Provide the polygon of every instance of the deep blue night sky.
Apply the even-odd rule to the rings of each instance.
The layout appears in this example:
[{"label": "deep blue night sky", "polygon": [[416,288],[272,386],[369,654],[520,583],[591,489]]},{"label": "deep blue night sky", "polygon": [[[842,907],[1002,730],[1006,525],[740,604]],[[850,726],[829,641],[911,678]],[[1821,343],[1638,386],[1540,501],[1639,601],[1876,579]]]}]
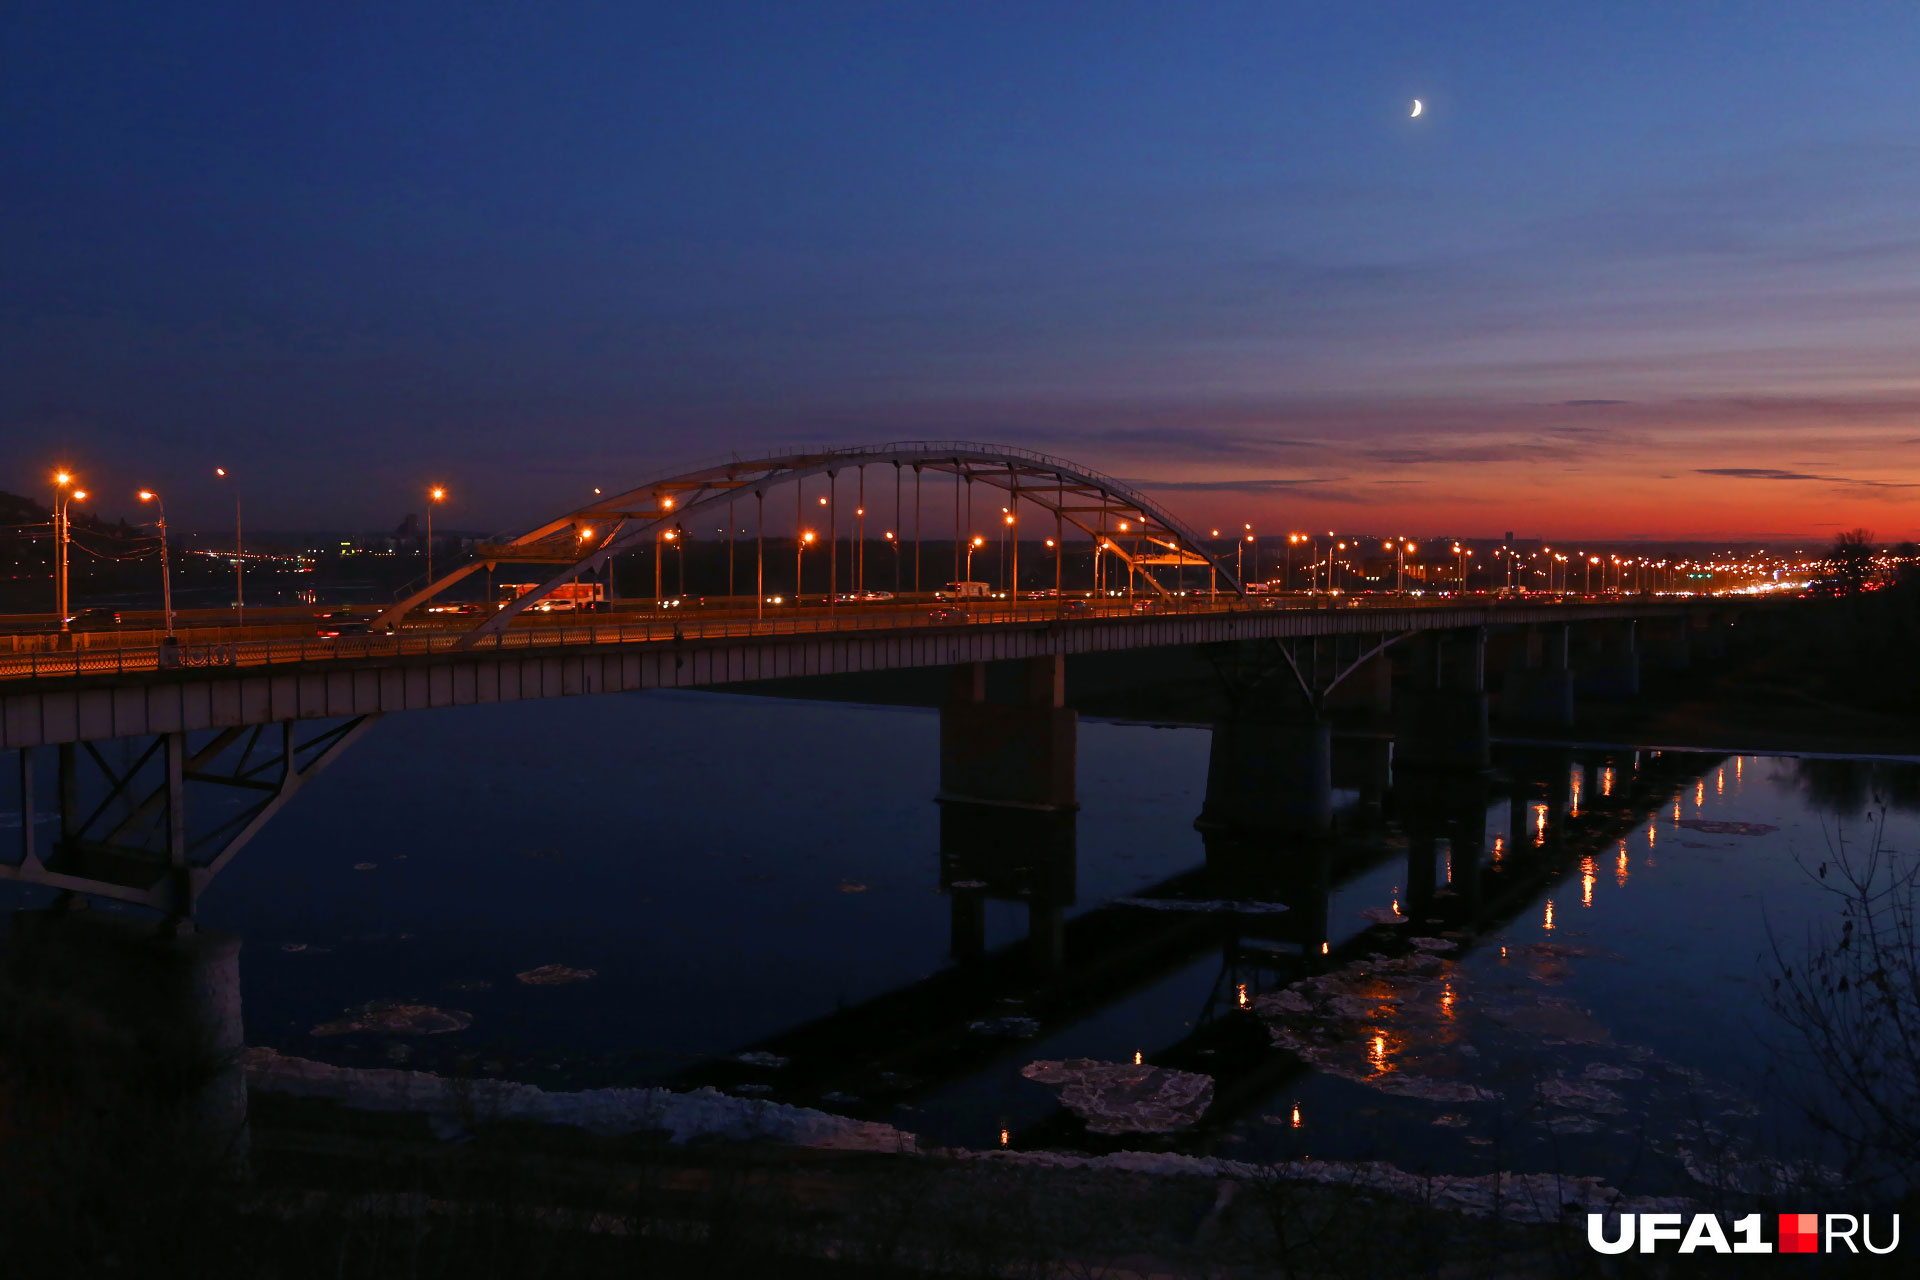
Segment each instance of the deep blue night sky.
[{"label": "deep blue night sky", "polygon": [[1250,4],[1170,5],[108,4],[14,0],[0,11],[0,264],[0,489],[31,490],[54,461],[81,466],[99,492],[166,484],[178,523],[220,523],[213,463],[235,467],[278,526],[391,524],[430,478],[456,488],[449,524],[509,526],[680,459],[806,440],[861,441],[953,434],[1048,447],[1115,474],[1155,483],[1196,519],[1472,532],[1795,534],[1862,522],[1888,536],[1920,530],[1907,494],[1920,477],[1920,9],[1910,4]]}]

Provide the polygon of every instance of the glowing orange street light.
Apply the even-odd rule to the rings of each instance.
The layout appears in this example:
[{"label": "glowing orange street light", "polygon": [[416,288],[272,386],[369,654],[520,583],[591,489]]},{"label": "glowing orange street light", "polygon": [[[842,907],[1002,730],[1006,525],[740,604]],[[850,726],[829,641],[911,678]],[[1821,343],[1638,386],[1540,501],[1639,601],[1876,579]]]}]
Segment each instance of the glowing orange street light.
[{"label": "glowing orange street light", "polygon": [[60,492],[76,481],[72,473],[62,468],[53,477],[56,490],[53,514],[53,527],[56,555],[56,606],[62,632],[70,630],[68,577],[70,530],[69,502],[86,499],[85,491],[69,493]]},{"label": "glowing orange street light", "polygon": [[817,538],[813,530],[802,530],[796,541],[796,577],[795,600],[796,608],[800,607],[803,586],[802,567],[802,554],[805,548],[812,545]]},{"label": "glowing orange street light", "polygon": [[155,503],[158,518],[157,525],[160,544],[160,553],[163,581],[163,605],[165,620],[166,644],[174,644],[174,612],[171,599],[169,554],[168,549],[164,505],[157,492],[142,489],[137,495],[140,501]]},{"label": "glowing orange street light", "polygon": [[432,562],[433,540],[432,525],[434,507],[446,499],[446,490],[440,486],[432,486],[429,491],[429,501],[427,510],[426,555],[426,580],[430,587],[433,581]]}]

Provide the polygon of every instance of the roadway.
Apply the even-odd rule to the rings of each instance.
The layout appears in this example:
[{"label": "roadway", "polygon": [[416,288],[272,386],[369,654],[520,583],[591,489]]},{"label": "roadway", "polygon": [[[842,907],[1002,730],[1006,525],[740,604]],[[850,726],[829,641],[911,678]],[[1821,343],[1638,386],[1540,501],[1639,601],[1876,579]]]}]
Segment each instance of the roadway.
[{"label": "roadway", "polygon": [[[1125,597],[1094,598],[1070,592],[1066,599],[944,601],[932,594],[834,605],[768,605],[755,610],[752,600],[619,601],[607,613],[531,612],[516,618],[506,632],[463,644],[467,633],[485,616],[482,606],[448,606],[436,616],[415,617],[391,633],[322,637],[318,618],[371,615],[369,608],[317,611],[311,606],[253,611],[271,618],[239,627],[217,621],[232,615],[225,609],[176,614],[176,645],[165,645],[158,614],[125,614],[122,628],[62,634],[45,630],[3,636],[12,650],[0,646],[0,681],[150,674],[173,668],[286,666],[363,659],[430,656],[466,650],[522,650],[594,645],[624,646],[755,637],[794,637],[988,625],[1137,618],[1264,616],[1277,612],[1327,614],[1462,614],[1460,625],[1609,617],[1672,613],[1709,597],[1634,595],[1595,597],[1533,595],[1516,599],[1487,594],[1418,597],[1400,594]],[[1381,615],[1379,628],[1339,626],[1328,632],[1401,628]]]}]

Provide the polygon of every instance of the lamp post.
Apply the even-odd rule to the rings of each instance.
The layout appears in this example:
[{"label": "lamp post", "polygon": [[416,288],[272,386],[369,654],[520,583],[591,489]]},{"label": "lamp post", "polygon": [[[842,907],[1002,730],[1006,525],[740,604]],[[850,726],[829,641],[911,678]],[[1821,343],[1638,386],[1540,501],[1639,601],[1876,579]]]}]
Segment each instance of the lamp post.
[{"label": "lamp post", "polygon": [[864,505],[858,505],[856,509],[856,529],[857,545],[854,570],[854,588],[856,595],[864,595],[864,550],[865,546],[864,529]]},{"label": "lamp post", "polygon": [[[971,559],[974,551],[984,545],[984,538],[976,534],[969,541],[966,552],[964,577],[967,585],[972,583],[971,571]],[[971,594],[962,598],[971,599]],[[967,589],[963,586],[962,590]]]},{"label": "lamp post", "polygon": [[68,579],[70,528],[70,502],[76,499],[84,501],[87,495],[82,490],[66,491],[76,478],[70,473],[63,470],[55,473],[55,499],[53,511],[53,529],[56,563],[56,608],[62,633],[70,631],[69,584]]},{"label": "lamp post", "polygon": [[1252,563],[1252,576],[1255,581],[1259,579],[1258,546],[1257,536],[1254,532],[1250,523],[1245,523],[1243,527],[1246,542],[1252,545],[1251,559]]},{"label": "lamp post", "polygon": [[[1007,592],[1012,599],[1018,599],[1018,580],[1009,582],[1007,549],[1016,519],[1010,510],[1003,508],[1003,522],[1001,546],[1001,580],[1003,591]],[[1013,558],[1012,575],[1017,580],[1017,550]]]},{"label": "lamp post", "polygon": [[1584,594],[1592,596],[1591,584],[1591,573],[1592,567],[1600,563],[1598,556],[1587,557],[1587,566],[1585,572],[1585,587]]},{"label": "lamp post", "polygon": [[444,487],[434,486],[429,489],[429,502],[427,508],[427,525],[425,551],[426,555],[426,583],[430,587],[433,581],[432,563],[433,545],[432,523],[434,506],[444,500],[446,493]]},{"label": "lamp post", "polygon": [[137,496],[143,502],[154,502],[156,509],[163,583],[163,607],[165,622],[165,641],[169,644],[175,643],[174,626],[174,612],[171,595],[169,555],[163,502],[155,491],[141,489]]},{"label": "lamp post", "polygon": [[887,530],[884,534],[884,540],[892,550],[895,564],[895,584],[894,591],[896,596],[900,594],[901,586],[900,542],[894,530]]},{"label": "lamp post", "polygon": [[815,541],[816,536],[812,530],[801,531],[796,540],[796,574],[795,605],[796,609],[800,608],[803,582],[802,569],[802,552]]},{"label": "lamp post", "polygon": [[[242,570],[243,565],[242,514],[241,500],[236,480],[235,487],[235,565],[236,587],[235,612],[237,628],[244,625],[244,602]],[[229,472],[223,467],[215,467],[216,478],[229,479]]]}]

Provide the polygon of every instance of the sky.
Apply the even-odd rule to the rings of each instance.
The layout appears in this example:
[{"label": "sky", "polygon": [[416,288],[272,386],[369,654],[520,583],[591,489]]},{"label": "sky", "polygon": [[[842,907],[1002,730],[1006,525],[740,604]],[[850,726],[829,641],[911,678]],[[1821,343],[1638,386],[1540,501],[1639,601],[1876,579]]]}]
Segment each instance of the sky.
[{"label": "sky", "polygon": [[726,451],[953,436],[1043,448],[1147,488],[1193,524],[1592,538],[1795,538],[1863,525],[1888,538],[1920,535],[1920,5],[1901,3],[1070,4],[394,3],[254,4],[9,0],[0,24],[0,489],[35,492],[55,462],[77,467],[99,494],[160,487],[176,525],[218,527],[228,501],[211,468],[229,467],[267,528],[386,527],[446,483],[448,525],[511,530],[573,507],[593,485],[628,486]]}]

